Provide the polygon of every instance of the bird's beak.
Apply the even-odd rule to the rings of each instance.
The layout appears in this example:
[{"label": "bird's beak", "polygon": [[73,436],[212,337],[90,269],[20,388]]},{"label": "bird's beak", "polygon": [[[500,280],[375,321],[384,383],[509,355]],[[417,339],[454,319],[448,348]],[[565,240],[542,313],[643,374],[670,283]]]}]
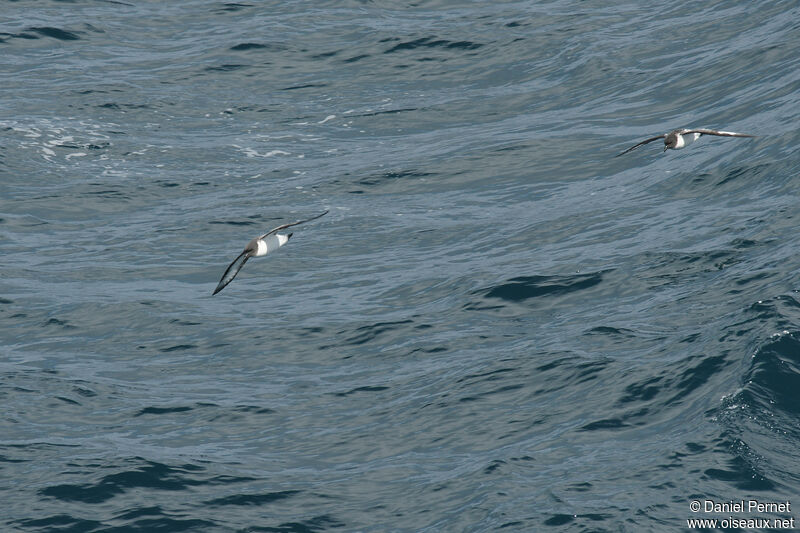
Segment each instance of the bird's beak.
[{"label": "bird's beak", "polygon": [[666,152],[668,148],[668,146],[665,146],[664,150],[662,151]]}]

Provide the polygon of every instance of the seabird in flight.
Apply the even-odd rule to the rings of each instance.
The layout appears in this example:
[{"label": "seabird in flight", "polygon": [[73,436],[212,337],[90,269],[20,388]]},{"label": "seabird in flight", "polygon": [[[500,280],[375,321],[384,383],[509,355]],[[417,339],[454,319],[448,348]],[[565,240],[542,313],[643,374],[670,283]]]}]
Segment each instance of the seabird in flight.
[{"label": "seabird in flight", "polygon": [[678,129],[664,134],[649,138],[640,142],[617,155],[617,157],[633,150],[640,146],[651,142],[663,138],[665,146],[664,151],[668,149],[679,149],[684,147],[698,139],[702,135],[711,135],[733,137],[756,137],[752,135],[725,131],[698,128],[696,129]]},{"label": "seabird in flight", "polygon": [[308,219],[281,225],[254,239],[249,242],[242,253],[229,265],[212,295],[216,294],[219,292],[232,281],[250,257],[259,257],[264,256],[273,251],[286,244],[294,233],[282,234],[277,234],[278,231],[294,226],[315,220],[328,213],[328,209],[321,214]]}]

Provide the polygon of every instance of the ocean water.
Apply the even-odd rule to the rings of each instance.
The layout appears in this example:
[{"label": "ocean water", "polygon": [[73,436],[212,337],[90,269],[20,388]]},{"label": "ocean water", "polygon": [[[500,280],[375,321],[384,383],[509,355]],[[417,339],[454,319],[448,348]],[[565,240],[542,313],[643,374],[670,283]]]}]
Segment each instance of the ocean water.
[{"label": "ocean water", "polygon": [[[800,132],[800,6],[793,1],[667,3],[546,1],[133,2],[129,1],[21,1],[0,3],[0,530],[25,532],[620,531],[691,531],[690,518],[727,520],[705,530],[732,530],[730,519],[800,520]],[[294,229],[290,244],[268,257],[252,259],[223,293],[211,295],[224,270],[251,238],[281,224],[326,211],[330,214]],[[663,153],[660,141],[613,157],[641,139],[689,125],[757,134],[755,139],[704,137],[685,149]],[[794,504],[782,510],[692,511],[691,504],[750,502]]]}]

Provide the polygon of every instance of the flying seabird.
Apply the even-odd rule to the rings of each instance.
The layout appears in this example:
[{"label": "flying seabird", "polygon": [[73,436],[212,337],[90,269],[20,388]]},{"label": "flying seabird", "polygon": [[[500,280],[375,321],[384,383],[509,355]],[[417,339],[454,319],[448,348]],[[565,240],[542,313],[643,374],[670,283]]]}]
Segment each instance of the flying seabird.
[{"label": "flying seabird", "polygon": [[752,135],[732,132],[707,129],[701,129],[678,129],[664,134],[649,138],[640,142],[617,155],[617,157],[633,150],[640,146],[651,142],[663,138],[665,146],[664,151],[668,149],[678,149],[682,148],[696,140],[702,135],[711,135],[733,137],[756,137]]},{"label": "flying seabird", "polygon": [[212,295],[216,294],[219,292],[232,281],[250,257],[259,257],[264,256],[287,243],[294,233],[282,234],[277,234],[278,231],[294,226],[315,220],[328,213],[328,209],[321,214],[308,219],[281,225],[254,239],[249,242],[242,253],[229,265]]}]

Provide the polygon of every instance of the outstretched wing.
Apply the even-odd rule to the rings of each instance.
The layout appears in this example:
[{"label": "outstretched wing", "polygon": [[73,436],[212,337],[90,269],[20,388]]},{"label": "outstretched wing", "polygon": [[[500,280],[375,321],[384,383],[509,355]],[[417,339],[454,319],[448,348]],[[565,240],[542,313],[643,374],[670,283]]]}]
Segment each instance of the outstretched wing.
[{"label": "outstretched wing", "polygon": [[319,215],[318,215],[308,219],[286,224],[279,226],[260,236],[259,239],[263,239],[268,236],[286,228],[305,223],[315,220],[330,212],[327,210]]},{"label": "outstretched wing", "polygon": [[629,152],[637,148],[642,145],[649,143],[656,140],[665,138],[667,134],[663,134],[658,136],[652,137],[640,142],[617,155],[614,157],[617,157]]},{"label": "outstretched wing", "polygon": [[229,265],[212,295],[216,294],[219,292],[232,281],[250,257],[250,250],[245,250]]},{"label": "outstretched wing", "polygon": [[709,135],[723,136],[734,137],[756,137],[753,135],[739,133],[723,131],[708,129],[692,129],[685,132],[690,133],[699,133]]}]

